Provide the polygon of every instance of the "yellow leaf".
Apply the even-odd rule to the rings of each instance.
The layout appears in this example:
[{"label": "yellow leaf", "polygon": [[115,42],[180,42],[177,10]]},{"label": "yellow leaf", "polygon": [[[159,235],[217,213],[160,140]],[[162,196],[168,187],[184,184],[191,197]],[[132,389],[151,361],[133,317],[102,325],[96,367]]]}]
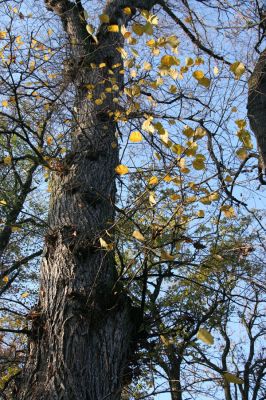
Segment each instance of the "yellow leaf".
[{"label": "yellow leaf", "polygon": [[206,134],[206,132],[202,127],[198,127],[195,132],[194,137],[195,139],[199,139],[203,138]]},{"label": "yellow leaf", "polygon": [[133,131],[130,135],[129,140],[132,142],[140,142],[144,139],[143,138],[141,133],[137,131]]},{"label": "yellow leaf", "polygon": [[231,63],[230,69],[234,74],[236,79],[238,79],[243,75],[245,71],[245,67],[243,63],[238,61],[236,62],[232,64]]},{"label": "yellow leaf", "polygon": [[151,191],[149,194],[149,202],[151,206],[157,205],[156,204],[156,202],[155,193]]},{"label": "yellow leaf", "polygon": [[3,280],[6,284],[7,282],[8,284],[9,278],[8,276],[4,276],[3,279]]},{"label": "yellow leaf", "polygon": [[53,31],[50,27],[47,32],[49,37],[50,36],[53,34]]},{"label": "yellow leaf", "polygon": [[174,56],[170,55],[166,55],[161,58],[161,65],[165,67],[170,67],[174,65],[178,66],[180,63],[180,61]]},{"label": "yellow leaf", "polygon": [[148,180],[149,185],[154,185],[158,184],[158,178],[156,176],[152,176],[149,180],[149,182]]},{"label": "yellow leaf", "polygon": [[209,195],[210,202],[211,201],[218,201],[220,197],[218,192],[216,192]]},{"label": "yellow leaf", "polygon": [[214,74],[216,77],[219,73],[219,69],[216,65],[213,69]]},{"label": "yellow leaf", "polygon": [[240,148],[236,151],[236,155],[237,155],[239,159],[244,160],[247,158],[248,154],[245,148],[242,147]]},{"label": "yellow leaf", "polygon": [[186,125],[183,130],[184,131],[182,131],[185,136],[189,138],[191,138],[194,134],[194,130],[190,127]]},{"label": "yellow leaf", "polygon": [[135,23],[132,25],[132,29],[135,34],[139,36],[142,36],[145,31],[145,26],[141,24],[137,23]]},{"label": "yellow leaf", "polygon": [[235,122],[237,126],[241,129],[246,127],[246,121],[242,119],[238,119],[240,120],[236,120]]},{"label": "yellow leaf", "polygon": [[168,140],[169,136],[168,131],[165,129],[162,130],[164,131],[160,133],[159,131],[160,137],[160,138],[164,144],[168,144]]},{"label": "yellow leaf", "polygon": [[8,107],[8,101],[7,100],[3,100],[2,103],[3,108],[4,107]]},{"label": "yellow leaf", "polygon": [[123,7],[123,12],[127,15],[131,15],[132,12],[130,7],[125,7],[124,9]]},{"label": "yellow leaf", "polygon": [[109,15],[105,14],[101,14],[99,17],[100,21],[103,23],[109,23],[110,17],[109,19]]},{"label": "yellow leaf", "polygon": [[153,119],[153,117],[149,117],[143,122],[142,127],[142,129],[146,131],[151,134],[154,133],[155,129],[151,122]]},{"label": "yellow leaf", "polygon": [[193,72],[193,77],[198,80],[202,79],[204,76],[204,72],[200,70],[197,70]]},{"label": "yellow leaf", "polygon": [[204,64],[204,60],[200,57],[197,57],[195,60],[194,64],[197,65],[199,65]]},{"label": "yellow leaf", "polygon": [[144,62],[143,67],[143,69],[148,71],[152,69],[152,67],[150,63],[148,62]]},{"label": "yellow leaf", "polygon": [[205,77],[202,77],[204,78],[198,80],[198,83],[203,86],[207,88],[209,88],[211,82],[210,79],[209,79]]},{"label": "yellow leaf", "polygon": [[197,213],[197,214],[199,218],[203,218],[205,216],[205,212],[203,210],[199,210]]},{"label": "yellow leaf", "polygon": [[35,68],[35,63],[36,65],[35,61],[31,61],[29,64],[29,68],[30,72],[33,72]]},{"label": "yellow leaf", "polygon": [[192,21],[192,19],[189,15],[189,17],[186,17],[184,20],[184,22],[189,23],[193,22]]},{"label": "yellow leaf", "polygon": [[175,256],[170,255],[170,254],[163,250],[161,250],[161,257],[159,257],[163,260],[169,261],[173,261],[175,258]]},{"label": "yellow leaf", "polygon": [[207,205],[211,204],[211,202],[209,198],[209,196],[205,196],[200,199],[199,200],[202,204]]},{"label": "yellow leaf", "polygon": [[181,198],[181,196],[177,194],[172,194],[174,195],[170,195],[170,199],[174,201],[182,199]]},{"label": "yellow leaf", "polygon": [[102,105],[103,104],[103,100],[99,98],[95,100],[95,104],[98,105]]},{"label": "yellow leaf", "polygon": [[196,142],[192,141],[188,141],[187,144],[188,148],[186,149],[185,154],[188,156],[195,156],[195,155],[197,151],[198,146]]},{"label": "yellow leaf", "polygon": [[220,208],[220,209],[224,214],[227,218],[234,218],[236,216],[235,211],[233,207],[228,205],[225,205]]},{"label": "yellow leaf", "polygon": [[131,35],[132,34],[128,31],[127,30],[125,26],[123,24],[121,27],[121,32],[125,39],[128,39]]},{"label": "yellow leaf", "polygon": [[87,24],[86,27],[87,32],[91,35],[93,35],[93,34],[95,30],[95,29],[91,24]]},{"label": "yellow leaf", "polygon": [[181,73],[184,73],[188,72],[189,68],[186,66],[182,66],[180,70]]},{"label": "yellow leaf", "polygon": [[179,155],[183,154],[183,153],[185,149],[182,145],[178,144],[174,144],[176,145],[173,145],[171,149],[172,149],[172,150],[175,154]]},{"label": "yellow leaf", "polygon": [[7,32],[5,31],[0,31],[0,40],[5,39],[7,35]]},{"label": "yellow leaf", "polygon": [[154,156],[159,160],[161,160],[161,156],[158,152],[154,152]]},{"label": "yellow leaf", "polygon": [[244,381],[242,379],[235,375],[231,373],[227,372],[226,372],[223,374],[226,381],[230,383],[239,384],[244,384]]},{"label": "yellow leaf", "polygon": [[16,43],[21,44],[23,44],[22,37],[21,35],[20,35],[16,37]]},{"label": "yellow leaf", "polygon": [[193,65],[194,63],[193,59],[190,57],[186,57],[185,61],[186,65],[187,67],[188,65],[188,67]]},{"label": "yellow leaf", "polygon": [[137,230],[134,230],[133,234],[132,235],[134,238],[140,241],[145,241],[145,239],[143,235]]},{"label": "yellow leaf", "polygon": [[129,171],[128,167],[124,165],[121,164],[119,165],[115,168],[116,173],[120,175],[123,175],[128,173]]},{"label": "yellow leaf", "polygon": [[200,328],[198,331],[197,336],[198,339],[209,345],[212,345],[214,343],[214,339],[212,335],[204,328]]},{"label": "yellow leaf", "polygon": [[177,87],[175,85],[171,85],[169,89],[170,93],[175,94],[177,91]]},{"label": "yellow leaf", "polygon": [[253,147],[253,145],[251,139],[250,133],[246,130],[242,128],[237,133],[237,135],[241,142],[242,142],[246,149],[252,149]]},{"label": "yellow leaf", "polygon": [[101,247],[106,249],[109,250],[113,250],[114,246],[114,244],[112,243],[107,243],[103,238],[99,238],[100,245]]},{"label": "yellow leaf", "polygon": [[29,292],[25,292],[21,294],[21,298],[27,298],[29,296]]},{"label": "yellow leaf", "polygon": [[155,15],[150,15],[148,19],[149,23],[151,23],[153,25],[158,25],[158,23],[159,21],[157,16]]},{"label": "yellow leaf", "polygon": [[7,156],[3,158],[3,161],[5,165],[11,165],[12,159],[10,156]]},{"label": "yellow leaf", "polygon": [[51,145],[53,141],[53,137],[52,136],[48,136],[46,140],[47,145]]},{"label": "yellow leaf", "polygon": [[163,178],[164,181],[168,183],[172,181],[172,180],[171,176],[167,175]]},{"label": "yellow leaf", "polygon": [[229,175],[227,175],[224,180],[224,181],[229,183],[233,181],[232,177]]},{"label": "yellow leaf", "polygon": [[11,229],[12,232],[17,232],[21,231],[21,227],[16,226],[12,226]]},{"label": "yellow leaf", "polygon": [[211,81],[207,78],[204,76],[204,72],[200,70],[196,70],[198,71],[194,71],[193,76],[196,80],[197,78],[198,83],[203,86],[207,88],[210,86]]},{"label": "yellow leaf", "polygon": [[116,48],[117,50],[121,55],[123,59],[126,59],[128,55],[126,51],[121,47],[118,47]]},{"label": "yellow leaf", "polygon": [[173,35],[168,37],[167,38],[167,42],[173,49],[177,48],[180,43],[179,38],[178,40],[177,36]]},{"label": "yellow leaf", "polygon": [[201,160],[197,160],[197,159],[193,161],[192,164],[194,168],[194,169],[198,170],[202,170],[206,168],[205,167],[204,161]]},{"label": "yellow leaf", "polygon": [[236,108],[235,106],[231,108],[231,112],[237,112],[237,106]]},{"label": "yellow leaf", "polygon": [[7,203],[5,200],[0,200],[0,206],[4,206],[8,204]]},{"label": "yellow leaf", "polygon": [[108,31],[111,32],[119,32],[119,26],[117,25],[109,25],[108,27]]}]

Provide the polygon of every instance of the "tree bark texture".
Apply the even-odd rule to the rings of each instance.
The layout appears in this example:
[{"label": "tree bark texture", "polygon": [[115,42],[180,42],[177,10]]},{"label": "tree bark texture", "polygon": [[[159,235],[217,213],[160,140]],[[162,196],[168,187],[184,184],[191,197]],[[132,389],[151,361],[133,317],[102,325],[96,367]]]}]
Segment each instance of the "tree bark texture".
[{"label": "tree bark texture", "polygon": [[259,151],[264,172],[266,168],[266,48],[261,54],[252,74],[249,80],[248,112],[249,122],[250,120],[250,125],[256,137]]},{"label": "tree bark texture", "polygon": [[[102,104],[98,105],[88,98],[88,85],[93,85],[93,98],[98,98],[108,85],[108,70],[115,64],[122,63],[122,58],[116,47],[123,46],[123,37],[120,32],[109,32],[106,24],[101,24],[97,34],[98,44],[88,35],[81,2],[46,0],[46,7],[60,17],[72,51],[73,63],[78,67],[73,81],[76,91],[75,118],[76,124],[73,130],[72,150],[66,158],[64,170],[53,174],[51,199],[49,215],[49,228],[45,240],[45,247],[41,267],[41,287],[38,307],[33,314],[32,330],[29,346],[29,358],[14,398],[18,400],[120,400],[125,370],[127,365],[134,333],[137,327],[134,321],[132,308],[128,297],[115,285],[117,277],[114,260],[114,254],[101,248],[98,238],[103,238],[108,242],[113,233],[115,193],[115,168],[119,163],[116,134],[116,124],[108,113],[114,109],[113,94],[107,94]],[[121,11],[130,2],[118,1],[107,1],[106,9],[101,12],[110,15],[110,24],[127,23],[127,16]],[[136,1],[133,5],[151,9],[155,1]],[[113,72],[120,90],[123,84],[123,75],[118,72],[121,67]],[[107,63],[105,68],[92,68],[91,64]]]}]

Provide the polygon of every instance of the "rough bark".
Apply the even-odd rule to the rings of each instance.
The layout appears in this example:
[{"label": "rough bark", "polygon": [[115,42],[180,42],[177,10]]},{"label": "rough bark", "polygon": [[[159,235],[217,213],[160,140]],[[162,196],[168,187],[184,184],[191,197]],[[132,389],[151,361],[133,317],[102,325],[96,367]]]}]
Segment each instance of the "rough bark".
[{"label": "rough bark", "polygon": [[266,48],[261,54],[252,74],[249,80],[248,112],[249,122],[250,120],[250,125],[256,137],[259,151],[264,170],[265,172],[266,166]]},{"label": "rough bark", "polygon": [[[46,0],[47,8],[60,16],[72,49],[73,63],[77,67],[73,82],[76,90],[75,118],[77,122],[73,130],[72,152],[66,157],[64,171],[53,174],[49,221],[49,230],[45,238],[46,242],[41,267],[41,287],[38,307],[33,314],[32,330],[29,346],[29,358],[16,394],[14,398],[21,400],[116,400],[120,399],[125,369],[127,365],[133,336],[136,329],[131,305],[127,296],[115,284],[117,278],[113,253],[100,248],[99,237],[109,241],[113,233],[115,192],[115,167],[118,163],[118,149],[116,135],[116,125],[108,113],[114,106],[112,95],[108,94],[102,104],[98,106],[88,98],[88,85],[94,85],[93,94],[95,99],[103,92],[108,82],[108,70],[112,65],[123,62],[116,48],[123,45],[123,38],[121,34],[108,32],[105,23],[101,25],[97,34],[98,44],[88,36],[85,23],[81,17],[83,11],[81,2]],[[122,9],[130,2],[122,1],[109,1],[104,12],[110,15],[110,24],[127,23]],[[114,71],[117,85],[121,88],[123,83],[122,75]],[[99,64],[104,62],[108,65],[104,68],[92,68],[91,63]],[[155,2],[147,1],[144,8],[152,6]],[[143,5],[143,2],[137,1],[135,5]]]}]

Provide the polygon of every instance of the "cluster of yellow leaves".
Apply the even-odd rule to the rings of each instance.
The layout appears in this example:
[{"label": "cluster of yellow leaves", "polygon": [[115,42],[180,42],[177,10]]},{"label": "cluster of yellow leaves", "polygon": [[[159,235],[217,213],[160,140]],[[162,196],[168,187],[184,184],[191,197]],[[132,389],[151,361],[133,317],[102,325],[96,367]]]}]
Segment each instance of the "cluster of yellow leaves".
[{"label": "cluster of yellow leaves", "polygon": [[170,35],[172,36],[165,37],[161,37],[156,40],[154,39],[150,39],[150,40],[146,42],[146,44],[151,50],[153,55],[159,55],[160,53],[160,48],[163,48],[167,46],[167,45],[170,46],[171,50],[176,53],[178,52],[177,49],[180,43],[179,39],[174,35]]},{"label": "cluster of yellow leaves", "polygon": [[4,200],[0,200],[0,206],[6,206],[7,204],[8,203]]},{"label": "cluster of yellow leaves", "polygon": [[158,17],[155,15],[151,14],[146,10],[142,10],[141,15],[142,13],[142,15],[146,21],[146,23],[144,24],[139,23],[135,23],[132,25],[132,29],[135,34],[139,36],[142,36],[143,34],[152,35],[153,33],[153,27],[157,25],[158,25]]},{"label": "cluster of yellow leaves", "polygon": [[175,57],[176,56],[168,55],[164,55],[161,59],[161,67],[165,68],[170,68],[172,66],[176,65],[176,66],[180,65],[180,60]]},{"label": "cluster of yellow leaves", "polygon": [[201,170],[205,169],[205,156],[201,154],[197,154],[193,162],[192,161],[193,168],[197,170]]},{"label": "cluster of yellow leaves", "polygon": [[236,152],[236,155],[242,160],[246,159],[247,155],[248,155],[247,150],[249,150],[253,148],[253,146],[250,133],[245,129],[246,127],[246,121],[242,119],[238,120],[235,121],[235,122],[239,129],[237,132],[237,135],[243,146],[239,148]]},{"label": "cluster of yellow leaves", "polygon": [[209,88],[211,82],[210,79],[206,78],[204,72],[201,70],[197,70],[193,72],[193,77],[197,80],[199,84],[207,88]]}]

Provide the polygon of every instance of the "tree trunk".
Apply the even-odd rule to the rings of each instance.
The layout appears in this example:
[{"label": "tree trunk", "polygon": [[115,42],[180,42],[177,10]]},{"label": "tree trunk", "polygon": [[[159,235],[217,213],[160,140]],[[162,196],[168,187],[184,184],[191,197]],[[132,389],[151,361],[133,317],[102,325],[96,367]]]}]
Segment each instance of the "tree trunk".
[{"label": "tree trunk", "polygon": [[[112,81],[108,80],[108,72],[114,64],[122,64],[121,54],[117,51],[117,46],[123,46],[123,37],[120,32],[112,33],[107,30],[106,23],[101,25],[97,34],[98,44],[86,32],[86,23],[82,18],[82,7],[80,2],[46,0],[47,8],[60,16],[72,47],[74,85],[76,89],[75,119],[77,123],[73,130],[73,140],[71,153],[66,157],[63,170],[53,174],[51,199],[49,217],[49,225],[41,267],[41,284],[38,308],[32,315],[33,321],[29,349],[29,358],[17,392],[14,398],[21,400],[115,400],[120,399],[123,382],[123,372],[127,364],[134,330],[133,315],[130,302],[122,290],[115,286],[117,277],[113,252],[101,248],[99,239],[103,238],[107,243],[112,240],[114,217],[115,189],[115,168],[118,163],[118,149],[116,135],[116,124],[110,114],[114,109],[113,97],[117,94],[107,94],[102,103],[97,105],[94,100],[105,93],[105,88],[116,84],[121,90],[123,82],[123,75],[118,73],[120,68],[113,69]],[[111,16],[110,23],[115,24],[127,17],[123,15],[121,7],[126,6],[124,1],[108,2],[104,12]],[[106,63],[106,68],[96,68],[90,64]],[[88,94],[88,86],[92,91],[92,100]]]},{"label": "tree trunk", "polygon": [[249,80],[248,112],[248,114],[250,125],[256,137],[262,165],[265,173],[266,169],[266,48],[261,54],[252,74]]}]

